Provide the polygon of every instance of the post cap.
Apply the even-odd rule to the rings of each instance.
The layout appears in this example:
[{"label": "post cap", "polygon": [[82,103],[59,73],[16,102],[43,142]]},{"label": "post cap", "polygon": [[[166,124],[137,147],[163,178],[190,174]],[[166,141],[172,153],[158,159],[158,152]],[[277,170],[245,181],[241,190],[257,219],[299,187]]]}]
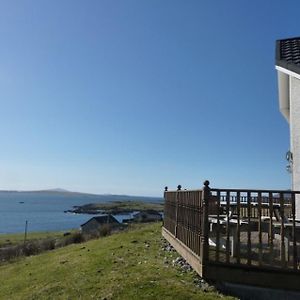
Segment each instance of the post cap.
[{"label": "post cap", "polygon": [[183,186],[179,185],[177,186],[177,190],[179,190],[180,191],[182,187]]},{"label": "post cap", "polygon": [[204,184],[205,187],[209,187],[210,182],[207,180],[205,180],[203,184]]},{"label": "post cap", "polygon": [[168,186],[165,186],[164,190],[167,191],[168,191]]}]

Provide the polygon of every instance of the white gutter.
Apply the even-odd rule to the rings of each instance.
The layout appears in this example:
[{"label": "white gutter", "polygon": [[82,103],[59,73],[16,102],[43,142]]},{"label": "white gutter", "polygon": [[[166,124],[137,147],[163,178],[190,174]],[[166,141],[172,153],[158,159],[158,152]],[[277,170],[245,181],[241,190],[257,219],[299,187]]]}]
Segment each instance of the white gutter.
[{"label": "white gutter", "polygon": [[276,65],[275,67],[276,69],[277,70],[288,75],[296,78],[300,80],[300,76],[299,74],[292,71],[286,69],[282,67]]}]

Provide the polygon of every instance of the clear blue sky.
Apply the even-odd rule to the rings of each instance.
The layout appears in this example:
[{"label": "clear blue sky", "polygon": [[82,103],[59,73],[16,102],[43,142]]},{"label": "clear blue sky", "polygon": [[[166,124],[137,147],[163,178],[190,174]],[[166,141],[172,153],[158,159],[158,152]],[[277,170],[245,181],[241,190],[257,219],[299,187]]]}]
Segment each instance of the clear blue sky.
[{"label": "clear blue sky", "polygon": [[175,188],[179,184],[186,188],[201,188],[204,179],[210,179],[212,187],[290,188],[290,179],[286,169],[285,153],[289,147],[289,129],[278,108],[277,79],[274,64],[275,39],[300,36],[299,1],[222,1],[129,0],[77,1],[73,0],[41,1],[1,0],[0,5],[0,137],[0,189],[28,190],[61,187],[71,190],[96,193],[111,193],[141,195],[161,195],[165,185]]}]

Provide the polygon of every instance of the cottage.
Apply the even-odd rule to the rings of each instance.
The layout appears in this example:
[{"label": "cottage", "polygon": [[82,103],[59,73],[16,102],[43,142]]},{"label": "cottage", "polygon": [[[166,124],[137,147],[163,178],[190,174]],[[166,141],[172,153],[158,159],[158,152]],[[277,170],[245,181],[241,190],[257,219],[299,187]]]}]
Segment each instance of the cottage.
[{"label": "cottage", "polygon": [[162,216],[158,211],[152,210],[147,210],[139,212],[133,216],[133,221],[138,222],[149,222],[160,221],[162,220]]},{"label": "cottage", "polygon": [[121,224],[111,215],[103,215],[101,216],[97,216],[92,218],[85,223],[80,226],[82,232],[86,234],[91,234],[99,232],[99,230],[105,226],[109,225],[109,227],[114,228]]},{"label": "cottage", "polygon": [[[287,153],[286,157],[289,163],[288,168],[292,176],[292,190],[300,190],[300,37],[285,39],[276,41],[276,69],[278,73],[279,104],[280,111],[289,124],[290,130],[290,149]],[[296,195],[296,217],[300,219],[300,198]]]}]

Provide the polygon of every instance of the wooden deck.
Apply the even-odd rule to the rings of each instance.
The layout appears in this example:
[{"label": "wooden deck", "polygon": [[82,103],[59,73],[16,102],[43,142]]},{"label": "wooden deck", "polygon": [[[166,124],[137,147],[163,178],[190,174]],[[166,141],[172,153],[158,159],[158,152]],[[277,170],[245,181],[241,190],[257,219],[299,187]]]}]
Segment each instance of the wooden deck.
[{"label": "wooden deck", "polygon": [[275,288],[299,290],[300,268],[298,254],[300,250],[300,225],[295,218],[295,200],[299,193],[294,191],[238,190],[218,189],[210,189],[207,182],[202,190],[184,191],[165,191],[165,211],[163,231],[163,235],[200,275],[206,279]]}]

